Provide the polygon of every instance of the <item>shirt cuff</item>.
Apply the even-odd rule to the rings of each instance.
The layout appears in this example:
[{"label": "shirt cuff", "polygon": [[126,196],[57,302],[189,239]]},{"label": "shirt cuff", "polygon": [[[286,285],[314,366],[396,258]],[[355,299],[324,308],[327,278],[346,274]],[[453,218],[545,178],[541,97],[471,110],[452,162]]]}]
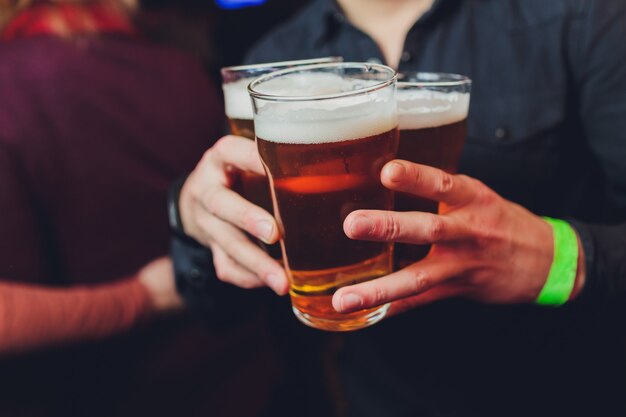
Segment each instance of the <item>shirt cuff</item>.
[{"label": "shirt cuff", "polygon": [[231,284],[222,282],[216,275],[211,251],[188,236],[180,236],[172,233],[171,244],[171,254],[173,262],[177,289],[189,309],[197,315],[199,319],[212,328],[221,329],[239,324],[249,319],[266,300],[270,292],[265,289],[242,289]]},{"label": "shirt cuff", "polygon": [[574,302],[577,304],[585,304],[596,303],[606,299],[608,295],[608,289],[602,285],[602,281],[603,277],[598,273],[598,269],[596,263],[596,244],[593,233],[588,224],[572,219],[566,219],[577,233],[580,239],[585,258],[585,283],[581,292]]}]

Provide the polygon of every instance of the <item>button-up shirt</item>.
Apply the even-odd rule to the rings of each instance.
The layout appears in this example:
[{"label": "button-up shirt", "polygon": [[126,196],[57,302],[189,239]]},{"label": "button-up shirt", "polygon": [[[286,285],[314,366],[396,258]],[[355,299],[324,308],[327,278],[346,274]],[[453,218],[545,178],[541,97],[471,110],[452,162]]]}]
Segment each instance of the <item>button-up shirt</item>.
[{"label": "button-up shirt", "polygon": [[[590,281],[610,280],[624,289],[626,254],[626,229],[601,230],[583,222],[609,223],[626,220],[626,45],[626,6],[624,1],[547,0],[436,0],[431,9],[415,23],[407,34],[398,71],[434,71],[467,74],[473,81],[467,139],[461,163],[461,172],[480,179],[503,196],[520,204],[537,214],[579,220],[574,223],[585,240]],[[542,415],[551,409],[563,416],[569,408],[579,413],[588,406],[590,414],[609,415],[611,390],[623,385],[626,377],[621,367],[618,375],[609,369],[609,363],[624,365],[623,356],[589,357],[622,345],[615,335],[601,333],[593,319],[572,306],[559,311],[524,307],[481,307],[450,302],[409,314],[348,337],[343,369],[349,382],[350,415],[417,415],[420,409],[427,415],[449,412],[455,415],[486,415],[499,409],[504,414]],[[334,0],[313,1],[304,11],[260,42],[249,54],[248,63],[342,55],[346,61],[385,62],[380,49],[373,39],[351,24]],[[622,254],[594,253],[608,250]]]}]

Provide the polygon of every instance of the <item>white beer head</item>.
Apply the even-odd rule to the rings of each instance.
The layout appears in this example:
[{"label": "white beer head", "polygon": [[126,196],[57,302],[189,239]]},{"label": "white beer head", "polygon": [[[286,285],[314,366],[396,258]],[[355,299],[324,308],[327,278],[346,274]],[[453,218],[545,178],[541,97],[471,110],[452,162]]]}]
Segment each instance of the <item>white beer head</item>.
[{"label": "white beer head", "polygon": [[231,119],[236,119],[253,120],[253,109],[247,87],[254,78],[244,78],[233,82],[224,84],[222,86],[224,95],[225,111],[227,117]]},{"label": "white beer head", "polygon": [[411,130],[438,127],[455,123],[467,119],[470,101],[471,80],[465,76],[456,74],[420,72],[407,72],[399,75],[397,98],[399,125],[400,130]]},{"label": "white beer head", "polygon": [[322,63],[339,62],[343,61],[341,57],[324,57],[304,60],[286,61],[260,64],[228,67],[222,68],[221,72],[223,80],[222,86],[224,94],[226,116],[233,119],[253,120],[253,110],[249,94],[247,88],[250,83],[257,78],[266,74],[279,70],[292,67]]},{"label": "white beer head", "polygon": [[469,111],[470,94],[456,92],[444,93],[436,91],[426,90],[416,90],[399,88],[397,92],[397,97],[399,128],[402,130],[411,130],[437,127],[452,124],[466,119]]},{"label": "white beer head", "polygon": [[380,79],[359,78],[346,76],[339,71],[317,72],[304,69],[265,80],[257,85],[251,85],[251,91],[262,98],[256,99],[255,130],[258,137],[265,140],[282,143],[309,144],[337,142],[363,138],[386,132],[397,127],[397,113],[393,88],[382,88]]}]

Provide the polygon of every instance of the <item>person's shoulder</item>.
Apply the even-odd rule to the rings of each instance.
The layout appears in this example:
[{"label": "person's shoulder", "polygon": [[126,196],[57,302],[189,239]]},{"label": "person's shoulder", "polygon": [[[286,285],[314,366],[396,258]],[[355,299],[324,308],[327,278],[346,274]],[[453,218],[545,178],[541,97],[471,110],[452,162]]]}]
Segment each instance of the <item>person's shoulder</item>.
[{"label": "person's shoulder", "polygon": [[275,28],[252,47],[246,56],[245,63],[251,64],[280,61],[288,59],[300,59],[309,58],[311,47],[316,37],[320,35],[322,28],[320,27],[327,0],[314,0],[288,20]]}]

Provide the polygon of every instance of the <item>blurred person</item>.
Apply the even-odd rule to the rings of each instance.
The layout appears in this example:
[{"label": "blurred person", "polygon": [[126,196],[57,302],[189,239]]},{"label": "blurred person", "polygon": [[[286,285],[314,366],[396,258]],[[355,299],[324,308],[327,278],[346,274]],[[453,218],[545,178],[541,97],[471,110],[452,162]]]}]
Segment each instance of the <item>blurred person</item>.
[{"label": "blurred person", "polygon": [[[626,146],[624,140],[626,105],[626,52],[619,44],[626,34],[626,4],[616,0],[498,1],[416,0],[317,0],[289,22],[276,29],[250,52],[246,64],[339,55],[347,61],[384,62],[400,70],[462,73],[473,79],[468,136],[459,170],[468,176],[449,176],[437,170],[403,162],[391,163],[381,175],[387,187],[442,201],[442,215],[355,212],[344,222],[344,229],[351,238],[435,244],[428,258],[388,277],[337,291],[333,306],[341,312],[395,300],[396,312],[444,298],[455,298],[415,309],[353,334],[342,335],[337,365],[340,372],[336,391],[340,414],[354,416],[625,415],[626,373],[623,338],[618,328],[624,285],[624,224],[626,220]],[[196,241],[173,251],[176,274],[187,300],[195,294],[189,286],[190,253],[212,255],[215,271],[205,265],[203,276],[246,288],[266,285],[282,296],[289,289],[282,267],[245,238],[244,231],[271,244],[279,238],[278,227],[269,214],[231,192],[228,173],[233,169],[264,172],[253,145],[240,138],[227,136],[209,150],[179,191],[180,219],[173,225]],[[546,280],[554,251],[552,228],[539,215],[568,220],[578,252],[574,285],[568,303],[557,309],[532,305]],[[518,304],[493,306],[470,302],[462,298],[497,304]]]},{"label": "blurred person", "polygon": [[13,354],[0,358],[0,416],[56,416],[199,415],[210,405],[225,415],[248,412],[256,406],[253,398],[245,404],[215,407],[215,397],[232,395],[232,379],[259,366],[251,360],[235,363],[223,354],[233,341],[257,337],[255,333],[229,332],[218,340],[189,317],[176,315],[154,320],[159,313],[180,310],[180,301],[175,292],[170,261],[160,258],[168,253],[165,197],[169,182],[193,167],[195,158],[218,136],[224,119],[218,94],[195,59],[173,49],[149,44],[137,31],[131,21],[132,2],[39,2],[1,2],[0,65],[0,328],[0,352]]}]

